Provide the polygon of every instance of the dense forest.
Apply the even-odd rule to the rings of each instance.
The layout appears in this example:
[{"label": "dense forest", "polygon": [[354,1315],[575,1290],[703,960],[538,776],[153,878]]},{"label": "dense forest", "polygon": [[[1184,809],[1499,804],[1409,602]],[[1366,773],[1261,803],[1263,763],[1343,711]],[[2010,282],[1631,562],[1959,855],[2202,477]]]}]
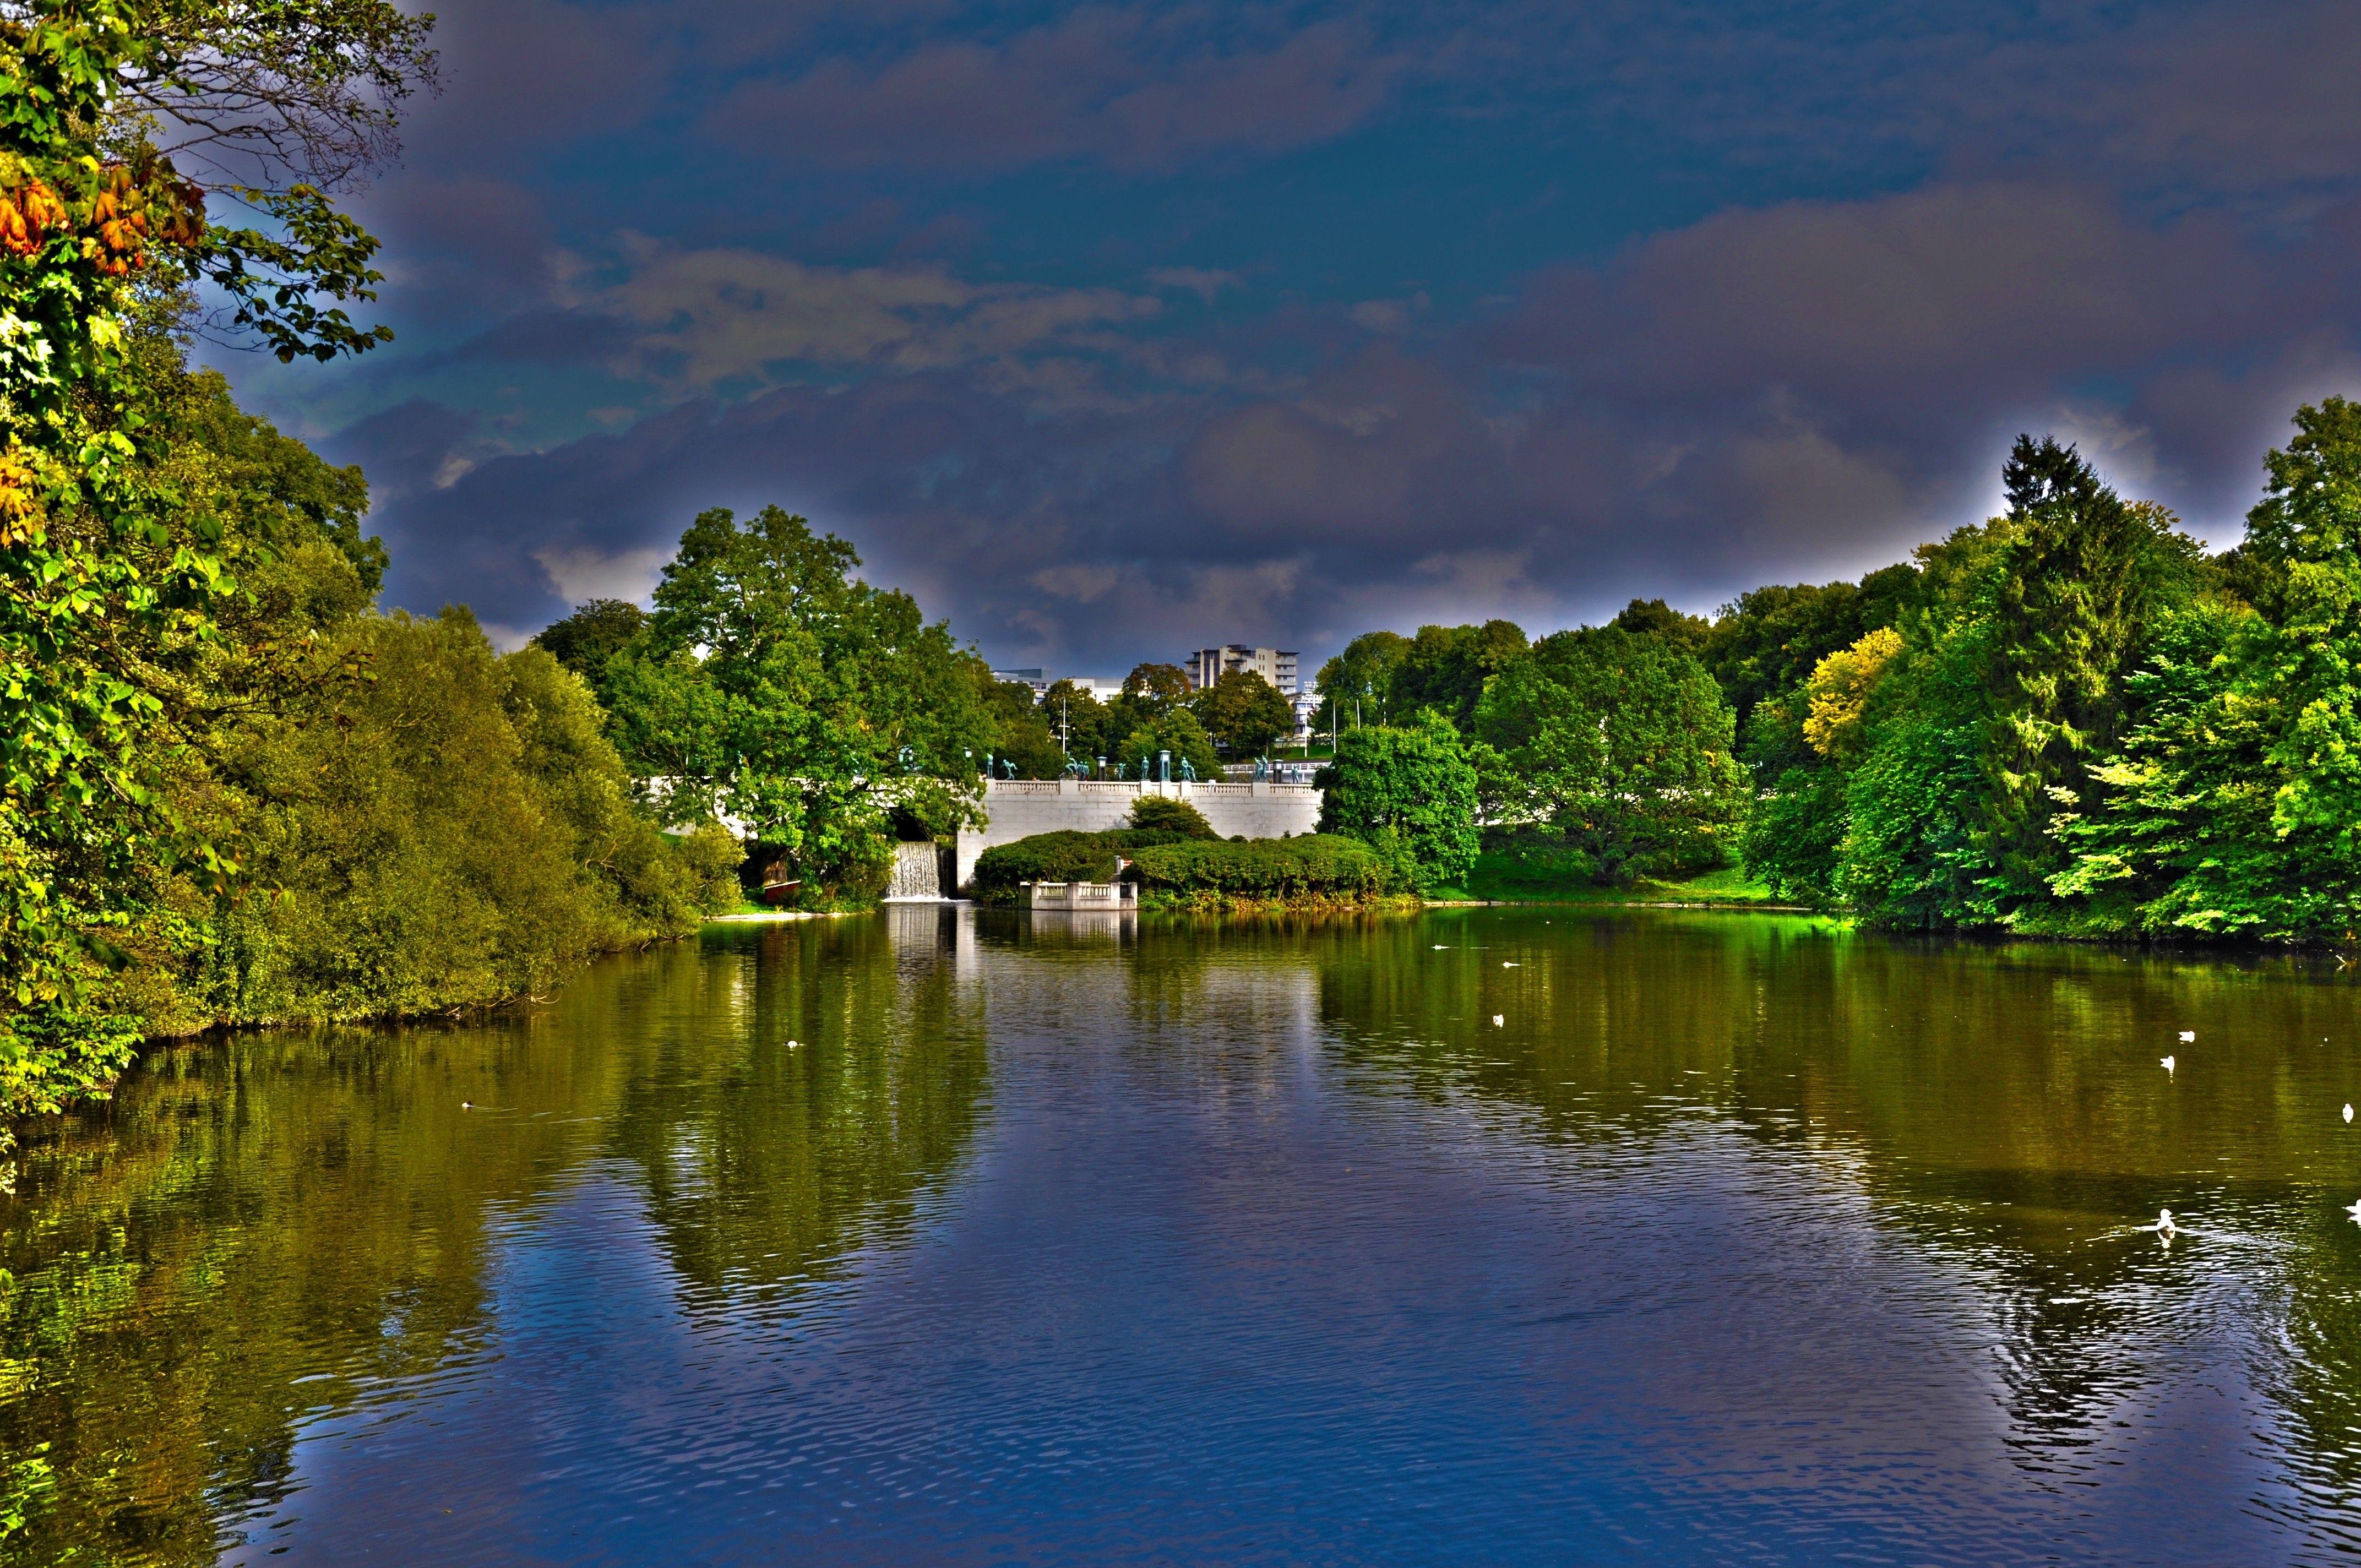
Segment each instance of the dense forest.
[{"label": "dense forest", "polygon": [[[2265,458],[2265,488],[2238,547],[2212,556],[2160,505],[2121,496],[2073,447],[2022,436],[2003,470],[2007,510],[1853,583],[1757,587],[1708,620],[1636,600],[1610,623],[1529,640],[1507,621],[1361,635],[1321,670],[1321,689],[1393,734],[1455,753],[1474,774],[1486,839],[1551,856],[1571,874],[1610,885],[1739,862],[1783,896],[1892,927],[2102,938],[2238,938],[2347,944],[2361,937],[2361,405],[2332,397],[2296,411],[2294,436]],[[1411,789],[1367,820],[1416,842],[1429,885],[1464,873],[1476,848],[1419,805],[1433,792]],[[1376,797],[1389,764],[1341,748],[1338,781]]]}]

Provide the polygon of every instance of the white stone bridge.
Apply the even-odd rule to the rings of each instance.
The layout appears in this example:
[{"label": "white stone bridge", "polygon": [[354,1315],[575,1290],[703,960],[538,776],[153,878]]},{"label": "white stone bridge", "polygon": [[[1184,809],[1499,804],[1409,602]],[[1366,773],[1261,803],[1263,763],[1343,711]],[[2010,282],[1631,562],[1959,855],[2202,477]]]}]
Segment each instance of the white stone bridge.
[{"label": "white stone bridge", "polygon": [[1191,803],[1221,837],[1273,838],[1313,832],[1321,806],[1321,791],[1313,785],[1246,782],[1152,782],[1086,780],[1068,776],[1054,780],[987,781],[983,806],[989,817],[986,828],[961,830],[956,845],[956,883],[962,890],[969,884],[976,860],[984,850],[1040,833],[1060,830],[1101,831],[1124,826],[1142,795],[1162,795]]}]

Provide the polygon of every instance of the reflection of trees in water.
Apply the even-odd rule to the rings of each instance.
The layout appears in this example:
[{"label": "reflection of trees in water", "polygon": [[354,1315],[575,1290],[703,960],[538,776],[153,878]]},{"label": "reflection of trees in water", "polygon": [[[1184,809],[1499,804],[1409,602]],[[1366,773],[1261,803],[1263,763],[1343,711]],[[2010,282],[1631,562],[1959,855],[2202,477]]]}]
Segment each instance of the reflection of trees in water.
[{"label": "reflection of trees in water", "polygon": [[1372,936],[1322,960],[1322,1011],[1345,1062],[1430,1097],[1466,1092],[1520,1109],[1519,1135],[1581,1147],[1706,1121],[1732,1123],[1813,1182],[1858,1184],[1993,1325],[2004,1409],[2029,1468],[2072,1470],[2130,1400],[2156,1386],[2159,1345],[2212,1332],[2246,1339],[2282,1268],[2295,1283],[2278,1391],[2326,1485],[2349,1497],[2361,1392],[2356,1311],[2336,1294],[2361,1264],[2361,1234],[2339,1236],[2340,1260],[2222,1240],[2161,1252],[2153,1237],[2097,1238],[2169,1205],[2227,1233],[2268,1236],[2326,1183],[2361,1197],[2352,1142],[2334,1115],[2351,1064],[2355,992],[2316,966],[2296,961],[2180,959],[2097,948],[1890,941],[1776,916],[1558,916],[1525,912]]},{"label": "reflection of trees in water", "polygon": [[545,1011],[471,1029],[259,1035],[185,1047],[151,1057],[104,1109],[28,1139],[14,1195],[0,1204],[0,1463],[48,1443],[56,1492],[0,1552],[10,1561],[212,1563],[218,1519],[248,1517],[286,1492],[299,1420],[415,1394],[415,1379],[466,1362],[484,1331],[489,1226],[560,1195],[573,1173],[620,1151],[641,1163],[660,1239],[684,1278],[698,1288],[815,1276],[948,1167],[975,1124],[983,1085],[983,1041],[945,974],[914,976],[872,920],[731,934],[710,959],[686,945],[592,968]]},{"label": "reflection of trees in water", "polygon": [[699,989],[666,1017],[650,1069],[634,1075],[619,1107],[610,1146],[640,1166],[662,1245],[694,1302],[723,1307],[826,1275],[849,1249],[906,1222],[920,1188],[942,1177],[972,1136],[982,1113],[988,1062],[980,994],[960,981],[954,934],[865,919],[775,926],[731,935],[699,971]]}]

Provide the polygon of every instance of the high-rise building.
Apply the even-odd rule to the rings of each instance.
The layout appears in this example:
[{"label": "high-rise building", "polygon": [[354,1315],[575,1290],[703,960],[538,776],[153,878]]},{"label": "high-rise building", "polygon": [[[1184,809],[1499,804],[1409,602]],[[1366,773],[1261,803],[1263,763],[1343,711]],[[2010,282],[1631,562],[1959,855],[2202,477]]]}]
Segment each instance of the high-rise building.
[{"label": "high-rise building", "polygon": [[1235,670],[1257,673],[1285,696],[1294,696],[1298,690],[1298,652],[1232,644],[1200,650],[1186,656],[1184,666],[1193,688],[1202,689],[1215,684],[1223,674]]}]

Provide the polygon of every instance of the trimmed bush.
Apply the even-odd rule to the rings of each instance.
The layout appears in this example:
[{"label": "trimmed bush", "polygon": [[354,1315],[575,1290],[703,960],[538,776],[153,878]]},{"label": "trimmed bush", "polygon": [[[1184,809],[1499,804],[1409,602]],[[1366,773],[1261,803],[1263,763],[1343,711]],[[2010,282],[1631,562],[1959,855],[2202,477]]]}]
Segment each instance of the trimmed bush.
[{"label": "trimmed bush", "polygon": [[1154,830],[1167,832],[1191,839],[1211,840],[1220,838],[1199,810],[1187,801],[1159,795],[1143,795],[1136,804],[1130,817],[1132,830]]},{"label": "trimmed bush", "polygon": [[1260,901],[1347,901],[1385,895],[1397,890],[1382,858],[1367,845],[1337,835],[1308,835],[1301,838],[1244,841],[1196,840],[1138,850],[1132,859],[1146,891],[1187,897],[1202,896]]},{"label": "trimmed bush", "polygon": [[1029,882],[1104,882],[1115,876],[1116,858],[1147,848],[1189,841],[1186,834],[1167,830],[1131,828],[1093,833],[1066,829],[1038,835],[984,850],[978,859],[972,877],[978,894],[988,897],[1013,895],[1019,883]]}]

